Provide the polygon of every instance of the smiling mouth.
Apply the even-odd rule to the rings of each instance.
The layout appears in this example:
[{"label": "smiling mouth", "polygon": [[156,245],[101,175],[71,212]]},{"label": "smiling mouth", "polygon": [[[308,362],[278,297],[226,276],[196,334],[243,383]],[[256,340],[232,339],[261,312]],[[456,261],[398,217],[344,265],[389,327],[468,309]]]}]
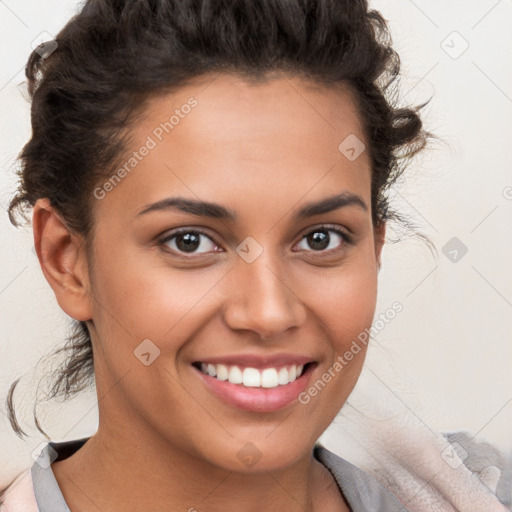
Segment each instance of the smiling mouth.
[{"label": "smiling mouth", "polygon": [[293,382],[305,373],[312,363],[300,364],[293,364],[277,367],[268,367],[260,369],[249,367],[242,367],[238,365],[216,364],[200,362],[196,362],[192,365],[204,374],[214,378],[220,381],[224,381],[244,387],[253,388],[267,388],[267,389],[285,386]]}]

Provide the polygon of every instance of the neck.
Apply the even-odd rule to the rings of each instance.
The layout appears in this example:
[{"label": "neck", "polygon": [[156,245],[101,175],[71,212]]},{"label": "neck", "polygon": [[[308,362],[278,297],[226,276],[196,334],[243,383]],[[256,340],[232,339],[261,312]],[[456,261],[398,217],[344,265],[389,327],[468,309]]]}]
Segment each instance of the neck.
[{"label": "neck", "polygon": [[119,429],[115,431],[100,424],[98,432],[88,440],[82,448],[71,457],[53,464],[52,468],[68,505],[73,510],[101,510],[131,512],[139,511],[144,503],[144,509],[156,512],[163,512],[171,509],[193,512],[203,510],[216,511],[235,510],[240,512],[282,510],[301,512],[319,510],[319,503],[325,503],[325,491],[332,486],[332,478],[326,469],[310,453],[286,469],[253,473],[228,471],[215,466],[172,445],[158,435],[141,428]]}]

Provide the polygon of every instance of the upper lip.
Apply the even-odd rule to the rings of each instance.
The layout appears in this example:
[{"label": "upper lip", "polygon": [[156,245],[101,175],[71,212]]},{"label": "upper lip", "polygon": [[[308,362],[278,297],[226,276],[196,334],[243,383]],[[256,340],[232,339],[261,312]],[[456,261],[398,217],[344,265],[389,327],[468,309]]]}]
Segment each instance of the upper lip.
[{"label": "upper lip", "polygon": [[281,354],[268,355],[246,354],[230,355],[214,357],[208,357],[196,361],[196,363],[214,364],[223,364],[228,366],[237,365],[245,367],[261,368],[272,367],[278,367],[294,365],[303,365],[316,361],[311,357],[297,354],[285,353],[279,353]]}]

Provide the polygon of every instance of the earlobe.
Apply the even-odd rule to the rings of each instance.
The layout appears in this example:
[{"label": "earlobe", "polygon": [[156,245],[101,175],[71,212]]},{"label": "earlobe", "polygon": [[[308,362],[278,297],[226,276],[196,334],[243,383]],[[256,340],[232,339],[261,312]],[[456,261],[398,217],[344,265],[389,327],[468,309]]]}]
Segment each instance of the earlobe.
[{"label": "earlobe", "polygon": [[42,271],[55,294],[57,301],[64,312],[76,320],[86,321],[92,318],[90,303],[89,280],[85,250],[82,238],[72,233],[50,203],[49,199],[45,198],[38,200],[34,206],[32,220],[35,247]]}]

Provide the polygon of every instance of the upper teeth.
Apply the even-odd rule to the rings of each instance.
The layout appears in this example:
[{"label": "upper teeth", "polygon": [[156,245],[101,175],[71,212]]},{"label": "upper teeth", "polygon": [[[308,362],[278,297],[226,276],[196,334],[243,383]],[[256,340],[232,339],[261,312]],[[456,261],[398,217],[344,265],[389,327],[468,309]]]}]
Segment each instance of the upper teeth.
[{"label": "upper teeth", "polygon": [[234,384],[241,384],[247,387],[255,387],[272,388],[281,385],[285,385],[297,379],[302,373],[304,366],[295,364],[279,368],[271,367],[260,370],[250,367],[242,369],[235,365],[230,366],[221,364],[209,364],[201,363],[201,371],[205,374],[211,376],[223,381],[228,381]]}]

